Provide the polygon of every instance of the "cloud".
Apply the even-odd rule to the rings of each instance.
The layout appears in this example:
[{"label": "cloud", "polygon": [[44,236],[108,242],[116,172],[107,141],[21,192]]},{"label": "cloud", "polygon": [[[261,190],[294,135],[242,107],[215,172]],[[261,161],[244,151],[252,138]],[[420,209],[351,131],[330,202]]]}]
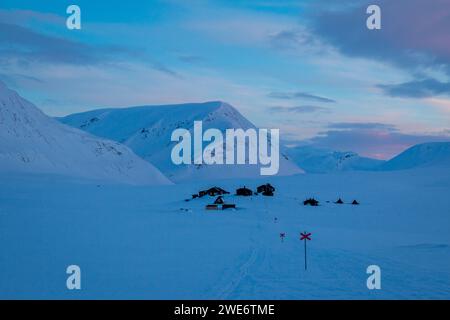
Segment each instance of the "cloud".
[{"label": "cloud", "polygon": [[41,79],[37,77],[21,74],[17,73],[13,73],[9,74],[0,73],[0,79],[8,83],[11,83],[16,84],[17,82],[24,81],[39,83],[43,83],[45,82]]},{"label": "cloud", "polygon": [[197,64],[206,61],[206,60],[204,57],[196,55],[179,55],[178,58],[181,61],[185,63],[192,64]]},{"label": "cloud", "polygon": [[183,29],[199,32],[222,44],[226,43],[235,45],[266,48],[272,36],[282,31],[296,27],[296,19],[289,16],[267,12],[237,9],[230,6],[216,6],[211,3],[203,2],[201,6],[197,6],[193,12],[192,16],[187,19],[183,24]]},{"label": "cloud", "polygon": [[391,131],[397,131],[397,130],[394,125],[381,123],[371,122],[338,122],[336,123],[332,123],[328,125],[328,128],[333,129],[363,129],[368,130],[379,129]]},{"label": "cloud", "polygon": [[280,99],[292,100],[293,99],[303,99],[310,100],[318,102],[327,103],[336,103],[336,101],[335,100],[324,97],[319,96],[308,93],[302,92],[272,92],[267,95],[271,98]]},{"label": "cloud", "polygon": [[153,69],[173,77],[181,77],[178,73],[165,65],[156,61],[143,52],[136,53],[136,51],[126,47],[114,45],[102,46],[94,46],[79,42],[65,39],[37,32],[27,27],[0,22],[0,64],[9,65],[11,61],[15,61],[25,66],[31,63],[39,63],[64,64],[83,66],[101,65],[132,60],[147,63]]},{"label": "cloud", "polygon": [[299,106],[289,107],[279,106],[271,107],[269,110],[272,112],[295,113],[310,113],[323,112],[327,112],[331,111],[327,108],[318,106],[306,105],[301,105],[303,106]]},{"label": "cloud", "polygon": [[65,25],[66,18],[50,13],[45,13],[31,10],[13,9],[8,10],[4,9],[0,9],[0,20],[4,23],[20,25],[25,25],[31,22],[36,22],[36,21],[55,25],[59,24],[60,25]]},{"label": "cloud", "polygon": [[118,46],[92,46],[79,42],[65,39],[37,32],[29,28],[17,25],[9,24],[0,22],[0,56],[2,60],[9,59],[19,59],[28,63],[33,62],[38,62],[61,63],[79,65],[87,65],[100,64],[114,60],[118,57],[134,55],[131,50]]},{"label": "cloud", "polygon": [[428,78],[423,80],[418,80],[397,84],[389,85],[381,84],[377,86],[384,91],[385,94],[394,97],[425,98],[443,94],[450,95],[450,82],[441,82],[437,80]]},{"label": "cloud", "polygon": [[181,75],[175,71],[171,69],[163,64],[159,63],[155,63],[152,65],[153,69],[154,69],[161,72],[173,77],[180,78],[181,78]]},{"label": "cloud", "polygon": [[[429,0],[399,0],[394,1],[380,0],[376,1],[363,1],[357,6],[342,10],[329,10],[313,15],[311,27],[316,34],[336,47],[343,53],[349,56],[367,58],[389,62],[397,66],[411,70],[415,70],[419,67],[429,67],[442,68],[450,73],[450,16],[450,2],[446,0],[435,0],[431,5]],[[382,29],[373,31],[366,28],[366,9],[369,4],[379,4],[382,14]]]},{"label": "cloud", "polygon": [[350,150],[358,153],[364,156],[380,159],[390,159],[408,148],[418,143],[444,141],[450,141],[450,135],[441,132],[438,134],[414,134],[402,133],[390,124],[374,123],[337,123],[330,124],[329,128],[335,128],[335,129],[322,132],[319,135],[307,141],[315,146],[341,151],[346,151]]},{"label": "cloud", "polygon": [[279,49],[290,49],[301,50],[310,49],[315,46],[319,47],[318,43],[312,35],[302,28],[297,27],[299,28],[282,30],[273,34],[269,35],[269,40],[273,47]]}]

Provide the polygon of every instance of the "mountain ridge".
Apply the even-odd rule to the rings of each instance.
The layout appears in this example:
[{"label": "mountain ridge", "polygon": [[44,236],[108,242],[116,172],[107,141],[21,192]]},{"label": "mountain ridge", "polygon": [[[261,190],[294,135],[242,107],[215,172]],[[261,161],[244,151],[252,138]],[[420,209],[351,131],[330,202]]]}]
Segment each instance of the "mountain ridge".
[{"label": "mountain ridge", "polygon": [[[240,128],[246,130],[250,128],[258,128],[243,116],[231,105],[222,101],[208,101],[210,102],[197,103],[145,106],[122,108],[104,108],[70,115],[58,119],[64,123],[102,137],[121,142],[128,146],[137,154],[155,165],[172,180],[181,181],[192,179],[199,179],[203,180],[245,177],[260,177],[259,169],[261,165],[181,165],[177,166],[172,163],[170,156],[172,147],[177,143],[171,140],[171,134],[175,129],[184,128],[193,133],[193,121],[202,121],[203,131],[212,128],[216,128],[223,132],[227,129],[236,129]],[[279,175],[289,175],[304,172],[288,159],[285,155],[280,154],[280,170]]]},{"label": "mountain ridge", "polygon": [[290,157],[295,162],[308,173],[326,173],[342,171],[352,171],[356,170],[361,171],[368,171],[377,170],[378,167],[384,163],[384,161],[360,156],[359,154],[351,151],[338,151],[306,145],[307,146],[299,146],[287,148],[287,153]]},{"label": "mountain ridge", "polygon": [[154,167],[137,156],[128,148],[114,141],[99,138],[80,130],[65,125],[46,115],[32,103],[20,96],[17,92],[10,89],[0,81],[0,171],[4,173],[20,172],[37,173],[52,173],[99,180],[135,184],[168,184],[172,183]]},{"label": "mountain ridge", "polygon": [[393,158],[389,160],[380,167],[381,170],[389,171],[394,170],[402,170],[420,167],[437,166],[450,166],[450,142],[446,141],[434,142],[423,143],[412,146]]}]

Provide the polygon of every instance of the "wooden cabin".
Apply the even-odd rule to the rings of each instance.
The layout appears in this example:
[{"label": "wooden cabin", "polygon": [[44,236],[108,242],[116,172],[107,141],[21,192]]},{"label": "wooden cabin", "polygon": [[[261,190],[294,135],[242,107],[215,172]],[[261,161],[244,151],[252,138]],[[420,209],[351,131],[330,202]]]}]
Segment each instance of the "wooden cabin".
[{"label": "wooden cabin", "polygon": [[318,206],[319,202],[320,201],[318,201],[313,198],[310,198],[306,200],[302,203],[306,206],[307,205],[314,206]]},{"label": "wooden cabin", "polygon": [[218,196],[214,202],[214,204],[223,204],[225,203],[222,196]]},{"label": "wooden cabin", "polygon": [[[212,196],[216,196],[220,195],[229,194],[229,192],[219,187],[212,187],[212,188],[205,190],[203,190],[198,193],[198,197],[202,197],[206,195]],[[194,199],[194,194],[193,197]]]},{"label": "wooden cabin", "polygon": [[251,196],[253,195],[253,191],[249,189],[244,186],[243,188],[238,188],[236,191],[236,195],[239,196]]},{"label": "wooden cabin", "polygon": [[267,183],[267,184],[262,185],[258,187],[257,188],[257,193],[262,193],[262,195],[267,196],[273,196],[274,194],[275,189],[271,184]]}]

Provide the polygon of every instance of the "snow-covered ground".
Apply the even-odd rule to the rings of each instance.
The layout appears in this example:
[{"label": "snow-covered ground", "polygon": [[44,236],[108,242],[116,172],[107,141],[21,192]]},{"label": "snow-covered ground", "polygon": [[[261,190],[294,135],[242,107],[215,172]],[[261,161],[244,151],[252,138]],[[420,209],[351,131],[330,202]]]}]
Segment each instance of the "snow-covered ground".
[{"label": "snow-covered ground", "polygon": [[[0,298],[108,298],[195,299],[199,298],[260,299],[304,299],[308,298],[343,299],[450,298],[450,196],[450,170],[448,166],[389,172],[350,172],[330,174],[308,174],[268,179],[276,188],[274,197],[255,196],[246,198],[227,195],[225,201],[237,204],[238,210],[222,211],[205,211],[204,205],[213,201],[213,197],[184,201],[193,193],[210,186],[218,185],[233,193],[236,188],[244,185],[254,188],[262,181],[235,179],[226,181],[157,186],[137,186],[106,184],[46,175],[14,175],[2,173],[0,179]],[[82,275],[82,290],[66,290],[66,267],[72,264],[80,265]],[[380,265],[382,273],[382,289],[370,291],[366,286],[366,267],[373,264]],[[312,231],[312,240],[308,244],[308,271],[303,270],[303,243],[299,241],[299,232]],[[301,202],[312,195],[320,201],[319,207],[305,207]],[[362,204],[358,206],[333,204],[339,196],[346,202],[356,199]],[[281,243],[279,235],[282,231],[286,233],[286,240]]]}]

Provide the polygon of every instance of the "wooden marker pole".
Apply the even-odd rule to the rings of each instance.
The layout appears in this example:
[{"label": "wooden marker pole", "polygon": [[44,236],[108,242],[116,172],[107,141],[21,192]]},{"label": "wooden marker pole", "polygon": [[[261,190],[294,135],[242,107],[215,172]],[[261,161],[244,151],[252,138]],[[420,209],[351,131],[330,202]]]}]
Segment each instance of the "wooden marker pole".
[{"label": "wooden marker pole", "polygon": [[311,233],[307,233],[305,230],[303,233],[300,233],[300,240],[303,241],[304,241],[304,258],[305,270],[307,270],[307,246],[306,242],[310,240],[311,240]]}]

